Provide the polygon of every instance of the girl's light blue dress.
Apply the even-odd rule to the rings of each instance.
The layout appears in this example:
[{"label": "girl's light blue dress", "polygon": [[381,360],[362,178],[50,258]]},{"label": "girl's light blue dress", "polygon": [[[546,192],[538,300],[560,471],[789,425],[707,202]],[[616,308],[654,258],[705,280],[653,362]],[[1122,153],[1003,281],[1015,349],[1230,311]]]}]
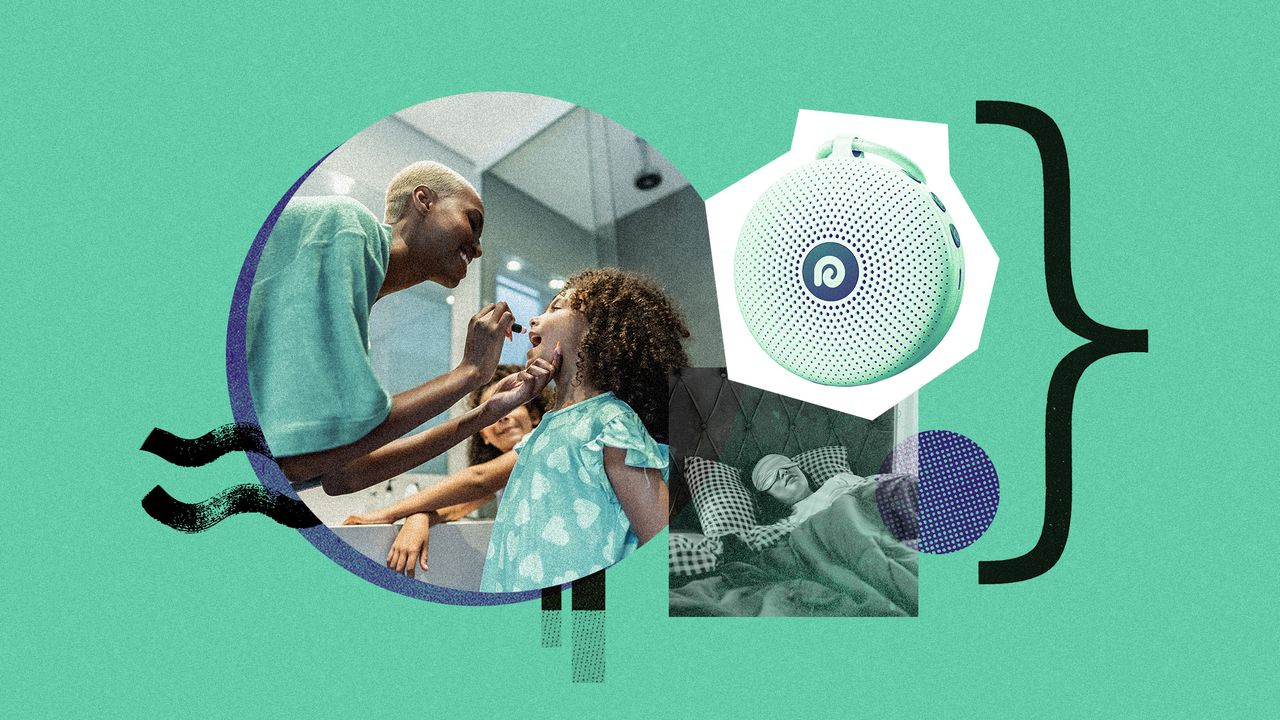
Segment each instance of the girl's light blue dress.
[{"label": "girl's light blue dress", "polygon": [[567,583],[614,564],[634,550],[638,540],[603,468],[603,447],[626,449],[626,465],[655,469],[668,482],[669,448],[653,440],[632,408],[609,392],[545,415],[538,427],[516,446],[518,460],[504,492],[487,551],[481,588],[485,592],[519,592]]}]

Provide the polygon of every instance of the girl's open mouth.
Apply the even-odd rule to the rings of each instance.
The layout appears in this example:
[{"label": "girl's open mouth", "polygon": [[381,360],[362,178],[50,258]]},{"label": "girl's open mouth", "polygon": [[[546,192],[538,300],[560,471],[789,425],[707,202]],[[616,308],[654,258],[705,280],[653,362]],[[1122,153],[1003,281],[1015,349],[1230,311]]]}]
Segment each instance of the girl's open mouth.
[{"label": "girl's open mouth", "polygon": [[541,338],[542,337],[531,331],[530,331],[528,335],[530,341],[533,347],[537,347],[541,342]]}]

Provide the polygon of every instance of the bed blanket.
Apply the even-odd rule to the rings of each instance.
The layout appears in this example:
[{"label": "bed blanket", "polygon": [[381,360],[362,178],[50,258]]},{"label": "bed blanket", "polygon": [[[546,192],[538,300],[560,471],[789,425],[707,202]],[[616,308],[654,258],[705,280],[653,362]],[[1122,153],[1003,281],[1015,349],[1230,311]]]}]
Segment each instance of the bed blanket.
[{"label": "bed blanket", "polygon": [[692,581],[670,591],[670,613],[674,615],[727,616],[915,616],[918,611],[918,561],[914,543],[898,541],[885,527],[875,501],[874,487],[839,496],[830,507],[802,523],[781,543],[744,561],[727,562],[712,576]]}]

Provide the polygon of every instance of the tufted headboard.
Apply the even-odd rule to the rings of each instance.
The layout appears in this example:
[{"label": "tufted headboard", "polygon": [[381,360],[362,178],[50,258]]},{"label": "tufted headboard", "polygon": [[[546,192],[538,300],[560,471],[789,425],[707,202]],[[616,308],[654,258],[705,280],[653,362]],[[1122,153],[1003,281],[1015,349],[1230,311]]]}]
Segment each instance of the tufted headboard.
[{"label": "tufted headboard", "polygon": [[727,380],[727,372],[721,368],[690,368],[677,371],[670,379],[669,421],[671,457],[671,530],[695,531],[700,530],[683,475],[684,457],[693,456],[709,458],[738,467],[748,473],[760,458],[771,452],[791,456],[808,449],[834,445],[846,446],[852,471],[860,475],[875,475],[894,446],[896,413],[893,409],[870,421]]}]

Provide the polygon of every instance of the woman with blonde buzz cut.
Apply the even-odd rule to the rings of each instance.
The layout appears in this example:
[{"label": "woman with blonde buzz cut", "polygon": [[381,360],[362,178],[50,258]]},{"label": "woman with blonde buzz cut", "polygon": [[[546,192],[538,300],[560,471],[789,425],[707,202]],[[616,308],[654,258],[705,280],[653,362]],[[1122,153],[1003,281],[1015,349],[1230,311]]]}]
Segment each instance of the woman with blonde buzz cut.
[{"label": "woman with blonde buzz cut", "polygon": [[360,203],[348,197],[294,197],[280,214],[263,249],[253,281],[247,316],[246,349],[250,390],[261,429],[276,462],[290,482],[318,481],[329,494],[345,494],[372,486],[422,464],[532,399],[546,385],[554,369],[546,360],[530,363],[479,406],[419,434],[405,436],[490,380],[514,320],[505,303],[489,304],[470,320],[462,361],[448,372],[392,397],[375,377],[369,355],[369,314],[376,300],[428,280],[452,289],[466,276],[471,261],[480,256],[484,206],[473,186],[457,172],[437,162],[419,162],[405,168],[390,181],[386,195],[385,223],[380,222]]}]

